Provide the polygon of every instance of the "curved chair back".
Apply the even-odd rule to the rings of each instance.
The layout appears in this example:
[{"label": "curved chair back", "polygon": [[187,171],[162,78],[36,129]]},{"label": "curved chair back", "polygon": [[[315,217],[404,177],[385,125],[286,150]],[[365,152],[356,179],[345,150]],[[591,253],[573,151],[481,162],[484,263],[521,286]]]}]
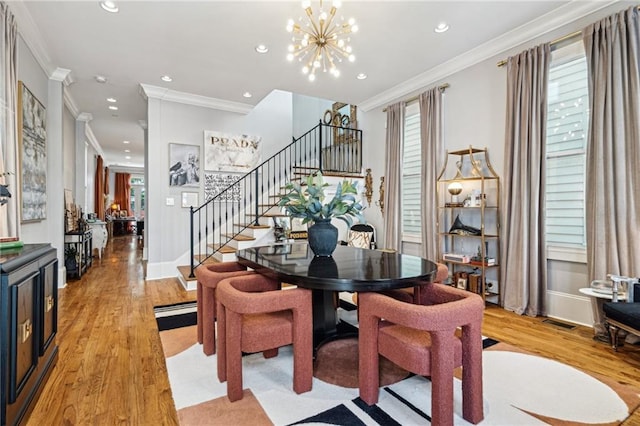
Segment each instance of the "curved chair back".
[{"label": "curved chair back", "polygon": [[[379,354],[407,370],[420,375],[430,376],[432,384],[431,394],[432,424],[453,425],[453,390],[454,368],[462,366],[463,418],[473,423],[479,423],[483,418],[482,387],[482,340],[481,329],[484,306],[483,300],[479,295],[448,286],[431,284],[424,286],[422,295],[429,304],[425,305],[407,303],[378,293],[359,293],[359,380],[360,398],[370,405],[377,403],[379,388],[378,358]],[[455,333],[457,328],[462,329],[460,334]]]},{"label": "curved chair back", "polygon": [[280,290],[280,282],[256,273],[252,275],[240,276],[226,279],[220,282],[217,287],[218,319],[218,342],[219,348],[217,361],[218,377],[221,382],[227,381],[227,395],[232,402],[242,398],[242,353],[263,352],[266,359],[277,355],[279,347],[293,344],[293,387],[296,394],[311,390],[313,369],[313,336],[311,290],[299,288]]}]

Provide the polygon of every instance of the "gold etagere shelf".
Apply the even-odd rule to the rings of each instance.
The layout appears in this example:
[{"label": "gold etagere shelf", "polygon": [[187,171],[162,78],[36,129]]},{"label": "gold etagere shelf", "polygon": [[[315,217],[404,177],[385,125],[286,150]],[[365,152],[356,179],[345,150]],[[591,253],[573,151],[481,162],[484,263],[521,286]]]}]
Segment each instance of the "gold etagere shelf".
[{"label": "gold etagere shelf", "polygon": [[500,178],[491,165],[487,149],[470,147],[466,149],[447,152],[445,163],[438,177],[436,190],[438,207],[437,224],[439,242],[438,247],[438,260],[448,265],[450,274],[449,284],[481,295],[486,302],[499,304],[501,287],[499,262],[500,248]]}]

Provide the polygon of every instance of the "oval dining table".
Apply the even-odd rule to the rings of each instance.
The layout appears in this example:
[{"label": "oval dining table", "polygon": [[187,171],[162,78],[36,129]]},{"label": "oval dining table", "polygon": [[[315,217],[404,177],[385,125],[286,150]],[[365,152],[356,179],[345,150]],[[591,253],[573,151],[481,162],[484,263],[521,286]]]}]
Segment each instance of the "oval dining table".
[{"label": "oval dining table", "polygon": [[323,342],[339,336],[337,310],[334,293],[342,291],[355,292],[380,291],[417,286],[432,280],[437,272],[437,265],[430,261],[416,256],[393,252],[365,249],[338,245],[331,257],[316,257],[305,241],[249,248],[238,251],[237,256],[239,263],[260,273],[286,283],[312,290],[314,343],[315,349]]}]

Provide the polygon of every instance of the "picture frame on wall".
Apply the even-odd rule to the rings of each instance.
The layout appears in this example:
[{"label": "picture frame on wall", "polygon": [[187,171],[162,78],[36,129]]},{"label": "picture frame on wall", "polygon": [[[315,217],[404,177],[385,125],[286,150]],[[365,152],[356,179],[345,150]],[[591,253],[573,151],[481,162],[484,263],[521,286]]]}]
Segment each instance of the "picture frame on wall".
[{"label": "picture frame on wall", "polygon": [[200,146],[175,143],[169,143],[169,186],[194,187],[199,187],[200,183]]},{"label": "picture frame on wall", "polygon": [[21,222],[34,222],[46,219],[46,209],[47,161],[46,130],[46,108],[20,80],[18,86],[18,134],[19,156],[19,169],[21,177],[21,198],[22,204],[20,210]]},{"label": "picture frame on wall", "polygon": [[182,192],[181,197],[181,207],[184,208],[195,207],[193,208],[198,207],[198,192]]}]

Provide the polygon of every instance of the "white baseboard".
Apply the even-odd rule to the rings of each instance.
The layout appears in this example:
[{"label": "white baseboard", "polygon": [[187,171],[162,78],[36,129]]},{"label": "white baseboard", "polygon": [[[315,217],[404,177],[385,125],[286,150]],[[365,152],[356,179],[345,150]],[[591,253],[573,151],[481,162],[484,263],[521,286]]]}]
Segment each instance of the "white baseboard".
[{"label": "white baseboard", "polygon": [[151,280],[169,278],[176,277],[178,263],[174,262],[157,262],[155,263],[148,263],[146,269],[146,280]]},{"label": "white baseboard", "polygon": [[547,291],[547,316],[590,327],[593,327],[594,320],[590,298],[554,291]]}]

